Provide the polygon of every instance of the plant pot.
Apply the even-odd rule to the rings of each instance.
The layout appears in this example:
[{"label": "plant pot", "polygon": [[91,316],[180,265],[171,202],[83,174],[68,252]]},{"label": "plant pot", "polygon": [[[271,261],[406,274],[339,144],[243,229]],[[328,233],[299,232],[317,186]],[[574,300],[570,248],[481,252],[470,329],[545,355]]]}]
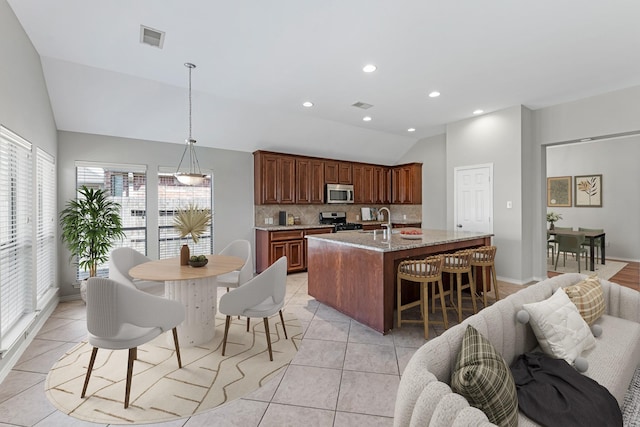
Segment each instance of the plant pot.
[{"label": "plant pot", "polygon": [[549,228],[549,230],[554,230],[554,224],[555,223],[551,222]]}]

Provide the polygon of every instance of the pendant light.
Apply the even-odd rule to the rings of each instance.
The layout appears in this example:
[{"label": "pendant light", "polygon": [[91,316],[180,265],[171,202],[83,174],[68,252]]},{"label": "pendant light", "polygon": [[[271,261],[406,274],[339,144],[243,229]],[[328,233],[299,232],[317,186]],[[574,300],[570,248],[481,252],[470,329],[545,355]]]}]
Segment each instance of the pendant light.
[{"label": "pendant light", "polygon": [[[196,155],[194,146],[196,142],[196,140],[192,138],[192,106],[191,83],[191,72],[197,66],[189,62],[184,64],[189,70],[189,83],[188,88],[189,98],[189,132],[188,139],[186,139],[186,145],[175,175],[176,179],[182,184],[192,186],[202,184],[206,175],[202,174]],[[182,163],[188,153],[189,168],[187,172],[181,172]]]}]

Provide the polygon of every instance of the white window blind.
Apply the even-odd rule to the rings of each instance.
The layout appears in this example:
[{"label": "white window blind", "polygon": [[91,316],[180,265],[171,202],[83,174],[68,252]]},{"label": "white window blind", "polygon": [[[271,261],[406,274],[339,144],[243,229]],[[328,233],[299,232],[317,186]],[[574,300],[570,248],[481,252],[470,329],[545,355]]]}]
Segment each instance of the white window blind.
[{"label": "white window blind", "polygon": [[[146,166],[142,165],[85,162],[78,161],[76,167],[77,189],[84,185],[91,188],[98,188],[107,190],[110,195],[109,199],[119,204],[122,224],[126,237],[120,241],[114,242],[112,249],[119,247],[131,247],[146,255]],[[97,274],[101,277],[108,277],[108,263],[98,266]],[[78,269],[77,277],[80,281],[88,276],[88,272]]]},{"label": "white window blind", "polygon": [[56,174],[54,157],[39,149],[36,153],[37,181],[37,216],[36,239],[36,295],[39,300],[50,288],[54,287],[55,271],[55,260],[54,255],[56,251],[55,245],[56,215]]},{"label": "white window blind", "polygon": [[189,186],[179,183],[172,173],[176,171],[162,168],[158,174],[159,236],[159,258],[163,259],[178,256],[180,252],[180,247],[184,244],[188,244],[191,254],[210,254],[213,250],[213,219],[207,232],[202,235],[196,245],[190,237],[180,238],[179,234],[173,225],[175,215],[180,208],[185,208],[190,204],[194,204],[201,208],[209,208],[213,214],[212,184],[214,179],[208,174],[202,184],[195,186]]},{"label": "white window blind", "polygon": [[32,171],[31,144],[0,125],[0,335],[4,336],[25,314],[32,311],[32,229],[30,216],[32,212]]}]

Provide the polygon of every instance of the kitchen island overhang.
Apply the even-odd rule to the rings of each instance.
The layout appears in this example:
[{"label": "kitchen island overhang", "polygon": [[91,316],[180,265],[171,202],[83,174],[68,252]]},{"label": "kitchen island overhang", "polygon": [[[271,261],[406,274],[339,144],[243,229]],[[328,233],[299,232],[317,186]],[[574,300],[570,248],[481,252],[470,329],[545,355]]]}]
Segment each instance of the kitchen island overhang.
[{"label": "kitchen island overhang", "polygon": [[393,233],[390,239],[383,239],[381,233],[364,232],[359,231],[307,236],[307,254],[308,288],[309,295],[381,333],[386,333],[393,328],[396,288],[396,273],[398,264],[405,259],[418,259],[431,255],[490,245],[493,234],[468,232],[453,230],[440,230],[422,229],[422,239],[407,238],[400,234]]}]

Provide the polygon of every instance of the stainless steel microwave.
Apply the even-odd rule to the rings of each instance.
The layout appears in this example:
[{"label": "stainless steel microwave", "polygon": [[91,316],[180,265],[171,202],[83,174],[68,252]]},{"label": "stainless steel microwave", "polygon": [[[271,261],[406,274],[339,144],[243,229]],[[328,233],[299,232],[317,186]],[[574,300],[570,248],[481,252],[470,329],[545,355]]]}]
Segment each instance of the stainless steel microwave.
[{"label": "stainless steel microwave", "polygon": [[325,202],[329,204],[354,204],[354,189],[353,185],[341,184],[326,184]]}]

